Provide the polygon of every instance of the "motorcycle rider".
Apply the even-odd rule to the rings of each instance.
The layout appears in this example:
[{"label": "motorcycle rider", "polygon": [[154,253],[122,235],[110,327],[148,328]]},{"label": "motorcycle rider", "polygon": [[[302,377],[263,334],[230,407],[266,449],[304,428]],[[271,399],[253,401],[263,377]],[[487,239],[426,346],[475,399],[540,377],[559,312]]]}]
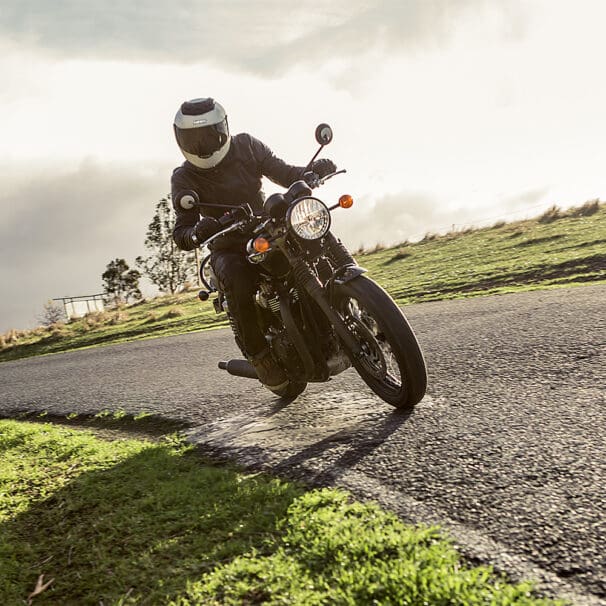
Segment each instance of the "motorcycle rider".
[{"label": "motorcycle rider", "polygon": [[[223,107],[212,98],[198,98],[182,103],[174,119],[174,131],[178,145],[186,161],[172,172],[171,193],[176,216],[173,239],[181,250],[191,250],[222,229],[219,219],[227,209],[211,205],[249,204],[255,210],[261,210],[263,205],[262,176],[286,188],[303,177],[305,167],[289,165],[279,158],[263,143],[246,132],[230,136],[226,112]],[[258,378],[264,385],[276,389],[287,384],[287,376],[274,360],[264,336],[257,323],[254,301],[258,279],[258,269],[246,259],[245,249],[248,236],[232,232],[214,241],[211,246],[211,265],[225,295],[233,321],[236,342],[256,370]],[[199,208],[185,209],[179,205],[180,196],[187,190],[195,190],[204,207],[201,216]],[[327,159],[320,159],[313,162],[311,170],[322,177],[336,171],[335,163]]]}]

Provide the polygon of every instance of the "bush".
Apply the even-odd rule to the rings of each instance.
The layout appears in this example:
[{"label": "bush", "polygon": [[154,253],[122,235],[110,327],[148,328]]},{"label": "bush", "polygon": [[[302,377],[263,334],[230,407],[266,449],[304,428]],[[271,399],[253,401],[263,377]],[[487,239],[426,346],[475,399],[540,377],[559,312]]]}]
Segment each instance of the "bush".
[{"label": "bush", "polygon": [[109,314],[104,311],[93,311],[86,314],[84,318],[84,324],[89,328],[95,328],[99,326],[108,322],[109,318]]},{"label": "bush", "polygon": [[157,322],[160,318],[160,314],[156,312],[152,311],[148,312],[147,317],[145,321],[145,323],[152,323]]},{"label": "bush", "polygon": [[30,335],[30,331],[26,330],[22,330],[10,329],[0,336],[0,348],[5,349],[17,344],[21,339]]},{"label": "bush", "polygon": [[194,282],[189,280],[186,280],[181,287],[178,292],[182,293],[184,292],[188,292],[199,289],[198,288],[198,284]]},{"label": "bush", "polygon": [[47,328],[50,333],[50,338],[57,339],[62,338],[66,333],[66,326],[64,322],[58,321]]},{"label": "bush", "polygon": [[553,222],[563,217],[562,213],[558,206],[554,205],[548,209],[538,218],[538,222],[544,224]]},{"label": "bush", "polygon": [[590,216],[594,214],[600,210],[601,203],[599,199],[596,199],[585,202],[582,206],[569,209],[566,214],[571,217],[581,217]]},{"label": "bush", "polygon": [[65,320],[65,314],[64,307],[60,305],[52,300],[49,300],[44,304],[42,313],[38,317],[38,319],[43,326],[50,326],[56,322]]},{"label": "bush", "polygon": [[129,319],[129,315],[125,312],[118,309],[115,313],[111,314],[111,316],[108,323],[111,325],[116,325],[125,322]]},{"label": "bush", "polygon": [[174,306],[167,310],[167,311],[163,316],[163,318],[174,318],[181,317],[185,315],[185,313],[183,309],[177,306]]}]

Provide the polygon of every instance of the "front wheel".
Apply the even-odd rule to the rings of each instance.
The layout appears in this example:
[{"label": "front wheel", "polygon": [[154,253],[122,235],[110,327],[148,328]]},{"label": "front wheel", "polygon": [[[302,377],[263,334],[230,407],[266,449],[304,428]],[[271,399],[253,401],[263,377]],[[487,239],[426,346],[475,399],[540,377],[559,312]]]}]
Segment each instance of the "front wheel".
[{"label": "front wheel", "polygon": [[356,357],[352,356],[352,363],[366,384],[381,398],[388,403],[398,408],[411,410],[424,396],[427,384],[427,374],[425,362],[417,340],[406,318],[390,296],[377,284],[364,276],[359,276],[337,287],[335,301],[336,309],[360,344],[362,353]]}]

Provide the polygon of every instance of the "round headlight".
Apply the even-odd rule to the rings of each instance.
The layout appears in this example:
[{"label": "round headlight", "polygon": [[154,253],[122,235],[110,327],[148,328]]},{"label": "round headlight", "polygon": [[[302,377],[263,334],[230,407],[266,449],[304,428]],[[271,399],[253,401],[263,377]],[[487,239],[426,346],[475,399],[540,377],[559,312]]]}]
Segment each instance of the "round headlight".
[{"label": "round headlight", "polygon": [[288,219],[290,226],[297,236],[303,239],[310,240],[318,239],[324,236],[330,228],[330,213],[325,204],[318,199],[310,197],[306,197],[298,200],[289,208]]}]

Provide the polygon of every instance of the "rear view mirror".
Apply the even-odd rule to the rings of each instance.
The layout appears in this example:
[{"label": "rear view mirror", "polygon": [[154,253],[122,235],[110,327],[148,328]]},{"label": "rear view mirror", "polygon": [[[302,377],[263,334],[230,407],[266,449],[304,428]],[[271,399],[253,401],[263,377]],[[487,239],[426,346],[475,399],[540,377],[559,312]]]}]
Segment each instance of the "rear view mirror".
[{"label": "rear view mirror", "polygon": [[333,132],[331,128],[328,124],[322,123],[317,126],[315,132],[315,136],[316,140],[319,144],[323,146],[329,144],[332,140],[333,136]]},{"label": "rear view mirror", "polygon": [[196,192],[192,190],[185,190],[180,192],[177,196],[175,201],[177,206],[185,210],[190,210],[199,205],[199,198]]}]

